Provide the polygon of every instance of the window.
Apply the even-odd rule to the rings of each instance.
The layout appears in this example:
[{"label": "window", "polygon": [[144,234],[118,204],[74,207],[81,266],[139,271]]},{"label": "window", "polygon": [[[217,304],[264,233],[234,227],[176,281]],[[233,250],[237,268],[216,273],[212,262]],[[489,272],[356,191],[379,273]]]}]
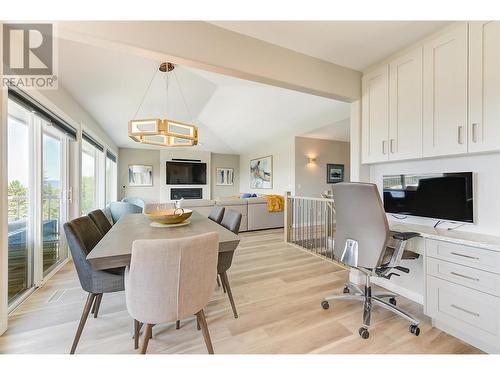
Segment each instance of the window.
[{"label": "window", "polygon": [[91,144],[84,140],[82,141],[82,154],[81,161],[82,165],[81,188],[81,193],[80,208],[81,214],[86,214],[93,210],[97,205],[96,189],[97,181],[96,164],[97,166],[97,149],[92,146]]},{"label": "window", "polygon": [[11,310],[26,297],[35,287],[44,281],[54,268],[67,258],[67,246],[64,239],[61,235],[62,225],[67,219],[67,195],[68,183],[67,162],[69,142],[77,132],[67,124],[63,124],[61,119],[55,117],[44,107],[21,92],[12,92],[9,88],[7,134],[8,158],[7,163],[8,171],[8,305]]},{"label": "window", "polygon": [[108,150],[106,154],[106,200],[105,198],[106,204],[117,200],[117,172],[116,157]]}]

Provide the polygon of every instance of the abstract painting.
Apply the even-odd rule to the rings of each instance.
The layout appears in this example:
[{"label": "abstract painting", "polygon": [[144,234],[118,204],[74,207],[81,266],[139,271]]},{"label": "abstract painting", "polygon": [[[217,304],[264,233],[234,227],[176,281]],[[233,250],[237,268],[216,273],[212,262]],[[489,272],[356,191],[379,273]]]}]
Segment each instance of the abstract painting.
[{"label": "abstract painting", "polygon": [[267,156],[261,158],[250,160],[250,188],[263,189],[272,189],[272,156]]},{"label": "abstract painting", "polygon": [[228,185],[233,185],[234,179],[234,169],[232,168],[216,168],[216,185],[225,185],[230,186]]},{"label": "abstract painting", "polygon": [[153,186],[153,166],[147,165],[129,165],[128,170],[128,176],[129,186]]}]

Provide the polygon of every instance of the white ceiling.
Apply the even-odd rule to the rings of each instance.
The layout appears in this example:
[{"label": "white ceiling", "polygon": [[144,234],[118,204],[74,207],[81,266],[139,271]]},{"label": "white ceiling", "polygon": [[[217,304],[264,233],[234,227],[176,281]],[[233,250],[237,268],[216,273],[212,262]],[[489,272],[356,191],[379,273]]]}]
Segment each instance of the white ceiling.
[{"label": "white ceiling", "polygon": [[326,126],[298,135],[302,137],[322,139],[333,140],[348,142],[350,141],[350,118],[345,119]]},{"label": "white ceiling", "polygon": [[[272,144],[282,136],[297,135],[330,125],[349,117],[349,104],[329,99],[199,70],[177,66],[175,70],[188,106],[187,111],[176,83],[172,77],[169,84],[168,115],[164,75],[158,72],[136,118],[168,117],[187,122],[193,121],[199,127],[200,149],[223,153],[243,153],[262,143]],[[157,70],[159,62],[132,55],[61,39],[59,43],[59,70],[60,82],[83,107],[104,129],[119,147],[131,147],[156,148],[151,146],[137,144],[127,137],[127,122],[134,117],[150,81]]]},{"label": "white ceiling", "polygon": [[357,70],[362,70],[426,36],[451,23],[447,21],[216,21],[211,23],[220,27],[324,60]]}]

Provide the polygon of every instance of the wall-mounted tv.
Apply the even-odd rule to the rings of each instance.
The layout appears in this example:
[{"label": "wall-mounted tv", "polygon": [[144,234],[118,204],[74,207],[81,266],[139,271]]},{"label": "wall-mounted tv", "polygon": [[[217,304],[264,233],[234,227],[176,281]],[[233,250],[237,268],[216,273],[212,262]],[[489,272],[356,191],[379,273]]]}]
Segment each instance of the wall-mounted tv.
[{"label": "wall-mounted tv", "polygon": [[461,172],[457,173],[441,173],[420,175],[416,174],[383,176],[383,198],[385,211],[393,214],[417,216],[450,221],[474,223],[474,215],[473,172]]},{"label": "wall-mounted tv", "polygon": [[196,162],[188,162],[166,161],[166,184],[171,185],[202,185],[206,184],[206,171],[207,167],[206,163]]}]

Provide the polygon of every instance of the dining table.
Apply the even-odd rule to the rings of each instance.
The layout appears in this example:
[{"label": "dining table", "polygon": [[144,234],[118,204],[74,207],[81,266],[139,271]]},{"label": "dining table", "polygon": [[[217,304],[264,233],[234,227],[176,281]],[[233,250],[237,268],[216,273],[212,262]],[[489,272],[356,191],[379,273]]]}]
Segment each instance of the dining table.
[{"label": "dining table", "polygon": [[130,264],[133,243],[135,240],[150,239],[166,239],[183,238],[216,231],[219,235],[219,252],[227,252],[234,251],[237,247],[240,241],[239,236],[217,223],[194,210],[186,225],[166,226],[159,227],[150,225],[152,222],[142,213],[125,215],[118,220],[87,256],[87,259],[93,269],[100,270],[126,266]]}]

